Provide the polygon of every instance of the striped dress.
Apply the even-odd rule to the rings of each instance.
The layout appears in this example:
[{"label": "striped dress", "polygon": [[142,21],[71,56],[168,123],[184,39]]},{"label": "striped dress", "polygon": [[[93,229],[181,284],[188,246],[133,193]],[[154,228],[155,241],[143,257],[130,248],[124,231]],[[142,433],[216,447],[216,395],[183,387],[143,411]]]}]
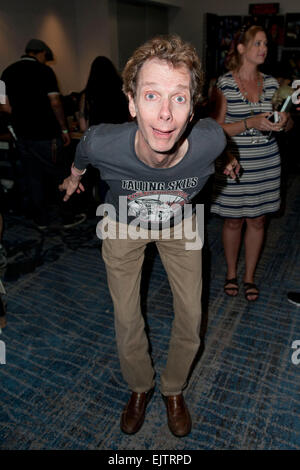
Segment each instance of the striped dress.
[{"label": "striped dress", "polygon": [[[273,135],[267,140],[266,135],[257,130],[251,130],[228,138],[227,150],[239,160],[241,166],[240,175],[237,181],[223,175],[222,163],[221,159],[217,160],[213,195],[212,199],[211,212],[217,214],[222,217],[235,218],[247,217],[252,218],[275,212],[280,208],[280,157],[277,143]],[[227,109],[225,123],[231,123],[245,119],[257,114],[272,111],[272,98],[279,84],[273,77],[263,74],[263,90],[259,102],[251,103],[241,93],[231,72],[229,72],[218,79],[217,86],[226,98],[227,102]]]}]

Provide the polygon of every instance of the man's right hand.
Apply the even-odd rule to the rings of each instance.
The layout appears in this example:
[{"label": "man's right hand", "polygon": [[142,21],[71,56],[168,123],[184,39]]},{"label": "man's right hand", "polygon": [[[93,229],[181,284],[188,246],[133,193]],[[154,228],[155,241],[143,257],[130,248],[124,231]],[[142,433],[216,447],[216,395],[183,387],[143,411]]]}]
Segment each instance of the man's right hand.
[{"label": "man's right hand", "polygon": [[77,177],[72,174],[70,176],[65,179],[61,185],[59,185],[59,190],[62,191],[66,191],[66,193],[63,199],[63,201],[67,201],[74,192],[80,193],[85,191],[85,190],[84,186],[80,182],[81,176]]}]

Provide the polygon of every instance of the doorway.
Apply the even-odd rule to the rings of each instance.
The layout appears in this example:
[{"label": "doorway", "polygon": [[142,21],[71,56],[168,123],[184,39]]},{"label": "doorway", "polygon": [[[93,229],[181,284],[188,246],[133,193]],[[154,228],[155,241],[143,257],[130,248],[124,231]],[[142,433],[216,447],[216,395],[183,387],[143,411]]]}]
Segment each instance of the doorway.
[{"label": "doorway", "polygon": [[118,38],[119,64],[119,70],[123,69],[128,59],[132,54],[135,49],[147,40],[156,35],[161,34],[168,34],[168,7],[157,5],[149,4],[146,2],[139,2],[127,0],[117,0],[117,24]]}]

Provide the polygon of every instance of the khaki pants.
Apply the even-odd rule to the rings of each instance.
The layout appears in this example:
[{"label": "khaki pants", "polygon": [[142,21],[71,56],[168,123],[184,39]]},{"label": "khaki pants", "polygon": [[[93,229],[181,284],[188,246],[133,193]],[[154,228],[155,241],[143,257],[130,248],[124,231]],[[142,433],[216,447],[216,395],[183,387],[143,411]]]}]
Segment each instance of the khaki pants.
[{"label": "khaki pants", "polygon": [[[167,273],[173,296],[174,317],[166,366],[161,376],[161,392],[165,395],[175,395],[181,393],[186,384],[191,366],[200,345],[202,270],[201,248],[186,250],[187,238],[177,239],[173,238],[176,228],[171,230],[171,239],[162,239],[162,232],[148,232],[149,239],[113,239],[107,238],[103,240],[102,254],[106,267],[108,284],[114,306],[116,338],[122,374],[130,389],[138,393],[147,391],[154,386],[154,371],[148,350],[149,346],[140,304],[140,286],[142,266],[144,259],[144,253],[147,243],[155,240],[162,262]],[[126,225],[116,223],[118,234],[127,229]]]}]

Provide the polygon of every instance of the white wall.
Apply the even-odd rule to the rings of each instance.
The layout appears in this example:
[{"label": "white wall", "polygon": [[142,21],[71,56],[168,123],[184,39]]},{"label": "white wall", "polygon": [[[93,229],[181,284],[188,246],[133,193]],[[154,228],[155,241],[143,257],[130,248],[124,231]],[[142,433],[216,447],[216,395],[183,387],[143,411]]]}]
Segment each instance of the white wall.
[{"label": "white wall", "polygon": [[[25,45],[30,38],[36,37],[45,41],[53,50],[57,60],[52,66],[57,75],[62,92],[67,93],[81,90],[85,85],[91,62],[98,55],[106,55],[118,66],[118,44],[116,4],[116,0],[28,0],[24,1],[16,0],[1,0],[0,5],[0,72],[8,65],[18,59],[24,51]],[[253,0],[152,0],[153,4],[162,4],[170,6],[169,21],[169,31],[178,33],[185,39],[191,41],[196,47],[201,57],[204,43],[203,36],[203,15],[208,12],[223,15],[247,15],[249,3]],[[300,0],[281,0],[280,5],[280,14],[300,12]],[[252,3],[266,3],[268,0],[256,0]],[[127,34],[135,34],[130,29]]]},{"label": "white wall", "polygon": [[[24,52],[25,46],[28,40],[35,37],[44,40],[53,51],[56,59],[54,63],[50,64],[57,76],[62,93],[67,93],[83,89],[86,83],[91,63],[96,56],[104,55],[110,58],[117,67],[118,65],[118,39],[117,16],[117,0],[28,0],[24,1],[16,0],[1,0],[0,5],[0,73],[10,64],[17,60]],[[163,4],[175,6],[182,4],[183,0],[152,0],[153,4]],[[135,34],[128,26],[128,34]]]},{"label": "white wall", "polygon": [[77,82],[75,70],[77,65],[76,29],[75,16],[73,5],[73,0],[46,0],[42,2],[35,0],[26,0],[26,2],[21,2],[17,0],[1,0],[0,7],[0,71],[2,72],[5,67],[19,58],[24,52],[25,46],[29,39],[34,38],[38,38],[45,41],[54,52],[56,59],[52,66],[56,73],[62,90],[66,92],[76,86]]},{"label": "white wall", "polygon": [[89,73],[91,63],[96,56],[103,55],[109,57],[117,67],[117,62],[118,56],[117,51],[116,22],[115,1],[109,0],[75,0],[76,26],[78,54],[78,74],[77,81],[79,89],[84,87]]},{"label": "white wall", "polygon": [[62,94],[81,90],[85,85],[92,60],[98,55],[106,55],[116,63],[117,57],[117,48],[116,29],[114,9],[114,0],[88,0],[84,2],[79,0],[27,0],[23,3],[19,0],[1,0],[0,7],[0,73],[7,66],[15,61],[23,54],[27,41],[32,38],[37,38],[46,42],[53,51],[55,56],[55,62],[49,63],[56,73]]}]

